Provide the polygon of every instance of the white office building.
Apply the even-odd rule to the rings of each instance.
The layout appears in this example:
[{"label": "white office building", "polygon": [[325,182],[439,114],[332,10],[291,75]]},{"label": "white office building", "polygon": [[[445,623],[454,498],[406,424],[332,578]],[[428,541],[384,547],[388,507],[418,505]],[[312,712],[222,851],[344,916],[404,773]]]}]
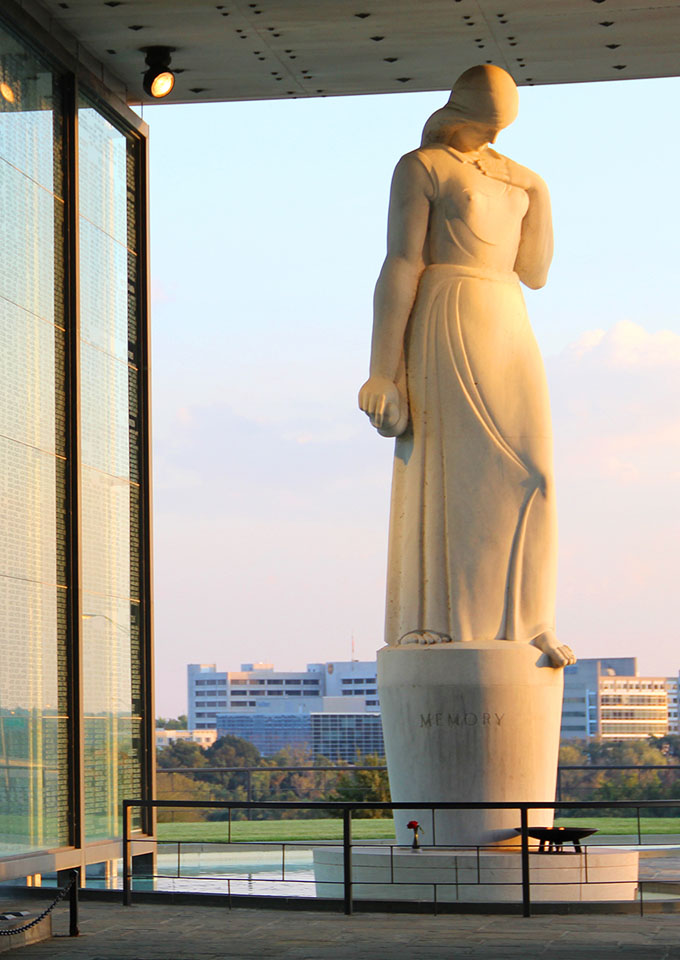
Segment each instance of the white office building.
[{"label": "white office building", "polygon": [[241,665],[241,670],[219,672],[215,664],[189,664],[187,669],[188,691],[188,725],[191,730],[211,729],[216,727],[218,715],[231,713],[264,715],[338,712],[351,713],[379,713],[376,666],[376,661],[334,661],[322,663],[308,664],[305,671],[276,671],[271,663],[250,663]]},{"label": "white office building", "polygon": [[179,741],[195,743],[204,749],[212,745],[217,738],[217,733],[216,729],[203,729],[199,730],[187,729],[163,729],[157,728],[155,732],[156,748],[162,749]]},{"label": "white office building", "polygon": [[680,725],[678,715],[678,676],[671,678],[666,678],[665,682],[667,697],[668,721],[668,735],[678,735],[680,732]]},{"label": "white office building", "polygon": [[678,714],[678,677],[638,677],[636,658],[584,659],[564,669],[564,693],[561,735],[562,739],[592,739],[615,740],[638,739],[651,736],[659,737],[680,732]]},{"label": "white office building", "polygon": [[600,677],[599,686],[599,737],[604,740],[640,739],[650,736],[664,737],[668,732],[669,718],[667,686],[669,679],[660,677],[614,676]]}]

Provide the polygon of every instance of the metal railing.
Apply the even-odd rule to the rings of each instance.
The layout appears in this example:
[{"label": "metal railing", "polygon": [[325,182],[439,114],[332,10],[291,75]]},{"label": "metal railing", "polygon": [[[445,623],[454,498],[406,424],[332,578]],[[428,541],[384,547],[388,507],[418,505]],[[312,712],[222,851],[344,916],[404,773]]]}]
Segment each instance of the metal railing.
[{"label": "metal railing", "polygon": [[[531,893],[530,854],[529,811],[536,810],[572,811],[576,809],[603,813],[612,810],[635,810],[637,845],[644,843],[640,811],[679,807],[680,799],[639,801],[580,801],[468,803],[460,802],[346,802],[262,801],[253,803],[238,801],[123,800],[123,904],[131,905],[133,889],[132,845],[142,839],[148,843],[148,837],[135,837],[132,831],[132,812],[133,808],[160,809],[173,808],[223,810],[227,813],[226,838],[216,842],[244,845],[244,841],[233,841],[232,836],[232,814],[251,810],[280,812],[296,810],[333,816],[342,820],[342,881],[342,899],[344,912],[349,915],[353,912],[353,883],[352,848],[357,845],[352,840],[352,816],[370,811],[431,811],[433,844],[423,845],[421,849],[476,850],[477,877],[480,884],[479,860],[481,851],[500,848],[488,846],[445,847],[436,844],[435,821],[437,811],[456,810],[515,810],[519,814],[518,846],[521,868],[521,904],[523,916],[530,917],[532,908]],[[427,886],[434,887],[434,906],[437,907],[437,886],[458,885],[457,879],[452,881],[421,881]],[[281,880],[285,882],[285,848],[295,845],[287,840],[282,846],[283,867]],[[305,841],[299,845],[306,848],[323,846],[317,841]],[[395,844],[390,844],[392,862],[395,849],[408,849]],[[642,891],[640,887],[640,911],[644,911]],[[588,863],[586,849],[585,870],[588,884]],[[178,844],[178,877],[180,850],[181,840]],[[262,846],[262,841],[251,841],[253,845]],[[551,854],[537,854],[543,857]]]},{"label": "metal railing", "polygon": [[[292,773],[312,773],[321,774],[321,787],[326,792],[328,781],[328,774],[334,774],[336,778],[366,771],[387,773],[387,765],[376,765],[348,764],[346,765],[307,765],[273,766],[223,766],[183,767],[157,767],[157,774],[172,776],[174,774],[200,774],[204,775],[223,774],[245,778],[246,801],[250,804],[253,800],[253,775],[258,774],[273,776],[286,775]],[[201,782],[212,783],[208,779]]]},{"label": "metal railing", "polygon": [[680,774],[680,763],[663,764],[622,765],[614,764],[562,764],[557,767],[556,798],[562,801],[565,790],[565,775],[574,774],[582,774],[581,782],[566,785],[572,793],[576,790],[591,790],[595,788],[592,783],[585,782],[594,775],[612,773],[634,773],[638,775],[655,772],[666,782],[672,777],[674,781]]},{"label": "metal railing", "polygon": [[[320,773],[322,787],[326,786],[328,775],[345,776],[358,772],[368,771],[382,773],[387,773],[387,765],[348,765],[237,766],[169,767],[157,767],[157,773],[165,775],[180,774],[199,774],[203,775],[224,774],[243,778],[247,802],[253,802],[253,779],[255,775],[273,776],[291,773]],[[564,776],[573,773],[581,773],[587,776],[613,772],[630,772],[638,775],[651,772],[657,772],[665,778],[680,776],[680,763],[625,765],[613,764],[560,764],[557,769],[556,799],[562,801],[564,790]],[[592,789],[592,785],[586,784],[571,785],[577,788]]]}]

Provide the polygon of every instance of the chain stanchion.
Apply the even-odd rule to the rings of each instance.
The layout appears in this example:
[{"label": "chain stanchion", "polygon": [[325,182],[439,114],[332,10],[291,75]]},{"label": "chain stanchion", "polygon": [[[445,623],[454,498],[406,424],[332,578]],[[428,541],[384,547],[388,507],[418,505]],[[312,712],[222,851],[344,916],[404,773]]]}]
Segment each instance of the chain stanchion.
[{"label": "chain stanchion", "polygon": [[80,875],[80,869],[76,868],[70,885],[69,904],[69,937],[75,937],[79,936],[79,897]]},{"label": "chain stanchion", "polygon": [[[35,926],[51,913],[54,909],[76,885],[79,876],[78,871],[74,870],[70,881],[65,888],[61,889],[53,902],[40,914],[32,920],[20,927],[7,930],[0,930],[0,936],[13,936],[25,932]],[[70,926],[70,936],[78,936],[77,925],[76,921],[76,933],[72,932],[72,928]]]},{"label": "chain stanchion", "polygon": [[123,847],[122,851],[123,869],[123,905],[130,906],[132,902],[132,879],[131,875],[132,871],[131,844],[131,803],[127,800],[123,800],[123,839],[122,843]]}]

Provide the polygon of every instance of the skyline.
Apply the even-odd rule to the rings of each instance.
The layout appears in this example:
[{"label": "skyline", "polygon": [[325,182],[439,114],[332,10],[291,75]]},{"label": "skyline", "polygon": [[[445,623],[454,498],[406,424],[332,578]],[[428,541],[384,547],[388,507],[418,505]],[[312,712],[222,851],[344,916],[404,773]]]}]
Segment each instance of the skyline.
[{"label": "skyline", "polygon": [[[358,659],[372,659],[381,645],[392,442],[377,439],[355,403],[368,366],[373,286],[383,259],[389,177],[399,156],[417,145],[423,122],[447,97],[445,93],[145,108],[151,128],[152,316],[154,407],[157,714],[184,712],[186,662],[215,662],[227,670],[252,660],[268,660],[281,670],[317,661],[350,659],[353,634]],[[680,663],[675,650],[679,610],[675,587],[680,527],[673,505],[679,476],[680,322],[672,281],[677,250],[678,195],[666,187],[665,163],[656,152],[660,135],[670,156],[680,136],[668,124],[680,83],[676,79],[522,89],[519,121],[499,136],[498,149],[541,173],[551,189],[557,250],[546,289],[524,292],[534,329],[546,362],[553,410],[560,533],[557,634],[583,657],[637,655],[641,674],[674,676]],[[650,142],[658,159],[640,168]]]}]

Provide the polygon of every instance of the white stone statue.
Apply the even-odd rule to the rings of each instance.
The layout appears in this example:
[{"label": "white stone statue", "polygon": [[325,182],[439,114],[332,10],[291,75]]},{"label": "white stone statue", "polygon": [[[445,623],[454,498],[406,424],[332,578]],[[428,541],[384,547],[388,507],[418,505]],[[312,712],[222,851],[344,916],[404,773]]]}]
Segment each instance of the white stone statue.
[{"label": "white stone statue", "polygon": [[457,80],[448,103],[428,119],[420,148],[404,156],[396,167],[391,190],[387,256],[376,287],[370,377],[360,390],[359,405],[382,436],[396,437],[389,543],[386,631],[387,645],[532,643],[557,667],[575,662],[571,650],[555,636],[556,524],[549,403],[544,368],[526,311],[519,281],[534,289],[545,285],[553,248],[550,200],[541,177],[488,147],[517,114],[518,96],[514,80],[501,68],[488,65],[470,68]]}]

